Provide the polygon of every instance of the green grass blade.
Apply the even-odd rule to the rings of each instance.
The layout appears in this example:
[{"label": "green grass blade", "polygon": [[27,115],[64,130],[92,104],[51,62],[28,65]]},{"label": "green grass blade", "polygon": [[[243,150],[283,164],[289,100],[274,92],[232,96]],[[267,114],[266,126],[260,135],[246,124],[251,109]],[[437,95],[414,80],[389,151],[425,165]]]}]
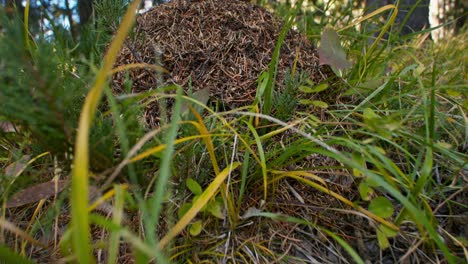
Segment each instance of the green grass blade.
[{"label": "green grass blade", "polygon": [[[123,219],[124,199],[124,191],[121,185],[116,185],[114,189],[115,189],[115,203],[114,203],[112,216],[114,224],[120,225]],[[117,263],[117,259],[119,251],[120,240],[120,236],[119,232],[113,232],[110,234],[109,243],[108,256],[109,258],[107,263],[112,264]]]},{"label": "green grass blade", "polygon": [[243,160],[241,176],[241,182],[239,191],[239,195],[237,207],[237,211],[240,212],[241,204],[242,206],[243,197],[245,192],[247,181],[247,176],[249,171],[250,157],[250,151],[248,150],[246,150]]},{"label": "green grass blade", "polygon": [[[178,86],[176,100],[173,108],[171,124],[165,140],[166,144],[166,147],[163,153],[161,160],[157,182],[154,188],[154,195],[148,202],[148,206],[145,210],[144,215],[146,215],[144,220],[146,229],[146,236],[149,244],[154,248],[157,242],[156,233],[156,228],[158,227],[159,219],[166,192],[166,187],[170,177],[171,173],[172,156],[174,152],[174,148],[178,129],[178,125],[180,118],[180,113],[182,102],[182,88]],[[164,262],[164,258],[159,250],[156,251],[158,261],[159,263]]]},{"label": "green grass blade", "polygon": [[[119,139],[120,145],[122,149],[122,156],[127,156],[130,150],[129,141],[125,130],[125,126],[120,116],[120,111],[114,96],[108,87],[105,89],[106,97],[109,103],[110,109],[113,115],[113,121],[115,124],[116,129],[116,133]],[[133,164],[128,164],[128,171],[130,178],[131,182],[137,186],[138,182],[134,166]],[[142,201],[142,196],[137,194],[137,198],[139,199],[139,202]]]},{"label": "green grass blade", "polygon": [[367,263],[363,261],[363,260],[355,250],[345,241],[340,237],[334,233],[326,229],[322,228],[319,229],[324,232],[331,237],[341,245],[353,259],[357,264],[362,264]]},{"label": "green grass blade", "polygon": [[89,217],[87,212],[88,202],[88,188],[89,148],[89,138],[90,128],[103,90],[107,79],[107,74],[111,70],[120,49],[125,39],[133,24],[139,3],[139,1],[133,1],[130,5],[125,15],[114,39],[104,59],[104,63],[97,75],[95,83],[86,97],[82,112],[81,113],[75,147],[75,152],[73,164],[71,200],[71,222],[73,251],[78,263],[93,263],[92,253],[89,228]]},{"label": "green grass blade", "polygon": [[250,122],[245,122],[251,131],[253,135],[258,148],[259,158],[260,156],[261,163],[259,164],[261,168],[263,180],[264,190],[264,201],[265,199],[266,201],[268,192],[267,187],[267,170],[265,154],[263,148],[262,143],[258,134],[256,130],[252,125]]},{"label": "green grass blade", "polygon": [[3,245],[0,245],[0,257],[1,261],[0,263],[6,263],[25,264],[33,264],[34,262],[18,254],[18,253]]}]

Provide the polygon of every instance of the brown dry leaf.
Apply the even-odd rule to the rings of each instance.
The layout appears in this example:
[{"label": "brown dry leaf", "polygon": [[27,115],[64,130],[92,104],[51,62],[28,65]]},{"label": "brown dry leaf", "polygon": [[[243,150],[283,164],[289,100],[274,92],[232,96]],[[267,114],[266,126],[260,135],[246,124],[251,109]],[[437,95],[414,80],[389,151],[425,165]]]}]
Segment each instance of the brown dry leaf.
[{"label": "brown dry leaf", "polygon": [[[194,92],[190,97],[198,101],[202,104],[206,106],[208,102],[210,95],[210,90],[209,88],[205,88]],[[189,111],[189,105],[192,103],[188,101],[184,101],[182,104],[181,109],[180,111],[182,116],[188,113]]]},{"label": "brown dry leaf", "polygon": [[7,177],[15,177],[19,174],[27,167],[28,163],[31,160],[31,156],[29,155],[25,155],[22,157],[17,161],[12,163],[5,168],[4,172]]},{"label": "brown dry leaf", "polygon": [[14,125],[10,122],[6,121],[2,122],[0,122],[0,131],[7,133],[9,133],[16,132],[17,130]]},{"label": "brown dry leaf", "polygon": [[55,188],[55,182],[53,181],[48,182],[35,185],[27,188],[15,194],[6,204],[6,208],[10,208],[22,206],[28,204],[37,202],[43,199],[49,198],[57,193],[61,192],[65,187],[68,181],[66,180],[59,180],[57,184],[57,192]]},{"label": "brown dry leaf", "polygon": [[338,71],[350,68],[352,65],[346,58],[346,54],[341,44],[340,39],[337,33],[334,29],[328,27],[324,29],[321,38],[321,44],[318,50],[320,57],[320,65],[330,65],[334,69],[338,70]]}]

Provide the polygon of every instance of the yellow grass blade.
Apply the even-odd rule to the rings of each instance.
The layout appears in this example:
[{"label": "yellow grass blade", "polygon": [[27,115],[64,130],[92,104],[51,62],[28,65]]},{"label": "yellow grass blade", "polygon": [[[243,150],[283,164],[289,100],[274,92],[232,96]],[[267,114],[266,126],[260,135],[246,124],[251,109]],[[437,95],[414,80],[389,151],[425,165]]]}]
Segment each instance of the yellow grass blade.
[{"label": "yellow grass blade", "polygon": [[[212,139],[212,134],[208,130],[201,116],[194,108],[189,105],[189,108],[197,120],[198,122],[198,126],[196,126],[202,136],[207,136],[202,138],[205,143],[214,169],[215,175],[218,175],[220,171]],[[235,209],[234,204],[232,197],[228,195],[227,189],[227,185],[224,183],[222,183],[220,188],[221,190],[221,195],[224,201],[230,216],[234,213]]]},{"label": "yellow grass blade", "polygon": [[13,177],[13,180],[10,182],[3,195],[5,195],[11,187],[15,182],[18,177],[22,174],[27,167],[33,163],[38,159],[51,153],[47,152],[44,152],[27,161],[25,165],[23,160],[22,162],[23,158],[27,158],[25,156],[21,159],[15,163],[14,167],[13,167],[11,172],[8,172],[4,173],[6,174]]},{"label": "yellow grass blade", "polygon": [[390,18],[387,22],[383,27],[379,35],[366,53],[366,57],[370,56],[370,55],[380,41],[393,23],[398,13],[398,9],[395,5],[391,4],[384,6],[370,13],[355,21],[347,26],[336,31],[339,32],[354,26],[370,18],[380,14],[388,10],[393,10],[392,16]]},{"label": "yellow grass blade", "polygon": [[325,186],[328,184],[322,178],[312,173],[305,171],[284,171],[270,170],[271,173],[281,175],[279,176],[285,177],[289,175],[300,176],[307,177],[319,182],[323,185]]},{"label": "yellow grass blade", "polygon": [[[116,192],[115,188],[113,188],[97,199],[96,200],[95,202],[88,207],[88,211],[90,211],[90,212],[97,208],[99,205],[112,197],[116,194]],[[117,187],[122,190],[122,191],[128,189],[128,184],[123,184]]]},{"label": "yellow grass blade", "polygon": [[194,115],[198,122],[198,126],[196,126],[199,131],[201,135],[206,136],[202,138],[207,147],[208,152],[210,156],[214,170],[216,175],[218,175],[220,171],[216,157],[215,150],[214,152],[214,147],[210,133],[206,127],[201,116],[200,115],[193,107],[189,106],[189,107],[191,111]]},{"label": "yellow grass blade", "polygon": [[[147,150],[137,155],[129,160],[129,164],[143,159],[149,156],[153,155],[162,151],[166,148],[166,144],[162,144]],[[182,138],[175,140],[174,144],[176,145],[185,142],[196,139],[207,137],[207,135],[196,135],[194,136],[190,136]],[[228,135],[224,135],[220,134],[220,135],[224,136]]]},{"label": "yellow grass blade", "polygon": [[288,126],[282,127],[279,128],[261,136],[260,135],[260,140],[262,141],[273,137],[295,126],[303,121],[304,120],[297,120],[288,124]]},{"label": "yellow grass blade", "polygon": [[80,117],[79,125],[75,145],[75,150],[73,166],[71,201],[72,217],[71,222],[73,251],[78,263],[93,263],[92,253],[90,244],[89,229],[89,217],[87,212],[88,202],[88,186],[89,148],[88,144],[90,129],[97,107],[107,80],[108,73],[110,72],[120,49],[125,39],[133,24],[138,6],[140,1],[133,1],[130,5],[104,59],[103,65],[97,75],[95,83],[86,97],[85,102]]},{"label": "yellow grass blade", "polygon": [[[398,232],[399,227],[392,223],[384,219],[365,209],[359,206],[357,206],[351,201],[337,193],[332,191],[327,188],[309,180],[303,178],[303,177],[293,174],[286,173],[282,176],[287,176],[291,178],[295,179],[308,185],[333,197],[344,203],[349,206],[355,209],[372,219]],[[274,181],[275,181],[281,178],[275,178]]]},{"label": "yellow grass blade", "polygon": [[160,66],[151,64],[143,63],[133,63],[131,64],[127,64],[121,65],[111,70],[108,74],[110,76],[118,72],[132,69],[141,68],[147,68],[153,70],[157,72],[163,73],[167,73],[168,71],[164,68]]},{"label": "yellow grass blade", "polygon": [[383,37],[390,27],[394,22],[398,13],[398,10],[396,6],[388,5],[390,6],[389,9],[392,8],[394,9],[392,15],[380,32],[379,36],[378,36],[369,49],[366,53],[366,57],[369,57],[372,53],[372,52],[377,46],[377,45]]},{"label": "yellow grass blade", "polygon": [[37,240],[36,240],[28,234],[19,228],[17,227],[12,223],[8,221],[3,218],[0,218],[0,227],[13,233],[27,241],[34,245],[38,246],[45,249],[48,246],[41,242]]},{"label": "yellow grass blade", "polygon": [[[25,233],[29,233],[37,217],[41,211],[42,208],[46,201],[46,199],[41,199],[43,200],[40,200],[34,211],[32,216],[25,231]],[[26,251],[25,253],[27,242],[25,241],[23,241],[21,248],[21,254],[25,255]]]},{"label": "yellow grass blade", "polygon": [[51,153],[49,152],[44,152],[40,154],[31,159],[24,165],[21,164],[17,165],[15,166],[17,166],[14,172],[14,177],[15,179],[19,177],[24,171],[27,167],[33,163],[38,159]]},{"label": "yellow grass blade", "polygon": [[358,24],[366,20],[382,13],[390,9],[392,9],[397,10],[396,6],[392,4],[391,4],[384,6],[364,16],[346,26],[335,31],[340,32],[352,27],[356,26]]},{"label": "yellow grass blade", "polygon": [[221,185],[230,173],[231,171],[236,169],[240,164],[239,162],[235,162],[220,172],[200,196],[193,204],[192,206],[184,215],[174,226],[160,241],[158,245],[161,250],[176,236],[188,225],[189,225],[191,220],[195,218],[196,214],[201,210],[216,193]]}]

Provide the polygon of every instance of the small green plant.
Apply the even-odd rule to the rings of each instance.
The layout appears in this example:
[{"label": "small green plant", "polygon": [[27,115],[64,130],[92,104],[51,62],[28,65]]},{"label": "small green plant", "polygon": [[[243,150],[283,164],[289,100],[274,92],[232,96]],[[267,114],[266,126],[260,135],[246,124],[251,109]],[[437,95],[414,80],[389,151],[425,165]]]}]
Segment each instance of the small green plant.
[{"label": "small green plant", "polygon": [[[75,133],[74,128],[79,115],[77,108],[83,101],[82,94],[86,90],[84,85],[75,75],[77,70],[69,53],[59,47],[55,47],[42,38],[32,42],[28,37],[25,41],[22,27],[19,19],[9,19],[0,9],[0,19],[2,26],[2,32],[0,36],[0,100],[3,104],[0,108],[0,116],[32,134],[31,138],[39,148],[51,150],[57,153],[65,153],[70,147]],[[30,46],[25,44],[30,42]]]},{"label": "small green plant", "polygon": [[306,73],[295,74],[288,70],[285,75],[285,87],[283,91],[278,91],[274,97],[274,103],[275,109],[274,116],[281,120],[288,120],[293,117],[294,109],[296,109],[298,102],[298,88],[303,81],[304,77],[308,74]]},{"label": "small green plant", "polygon": [[[200,185],[196,181],[189,177],[186,182],[187,187],[194,195],[192,202],[185,203],[180,207],[178,211],[178,216],[180,220],[200,197],[202,195],[203,191]],[[220,219],[224,219],[223,209],[224,205],[222,197],[218,196],[212,198],[201,210],[201,212],[210,214],[215,217]],[[197,236],[201,231],[202,224],[202,220],[198,220],[190,225],[189,229],[192,236]]]},{"label": "small green plant", "polygon": [[[312,96],[324,91],[329,88],[329,84],[325,82],[318,85],[316,85],[309,80],[307,82],[308,85],[303,85],[299,87],[299,90],[303,93],[307,95]],[[319,100],[306,99],[302,99],[298,101],[300,102],[299,103],[303,105],[307,105],[325,109],[328,108],[328,104],[326,102]]]}]

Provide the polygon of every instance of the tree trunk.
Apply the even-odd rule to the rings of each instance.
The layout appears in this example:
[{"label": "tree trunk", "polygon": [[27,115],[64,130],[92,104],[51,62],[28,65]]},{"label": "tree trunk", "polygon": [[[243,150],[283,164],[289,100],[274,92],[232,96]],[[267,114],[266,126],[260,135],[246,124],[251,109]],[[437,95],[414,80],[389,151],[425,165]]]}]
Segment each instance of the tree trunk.
[{"label": "tree trunk", "polygon": [[442,27],[436,29],[431,32],[431,37],[436,41],[447,36],[452,34],[464,25],[466,18],[465,14],[467,12],[464,0],[431,0],[430,3],[429,21],[432,28],[440,26],[450,21],[457,21],[450,25],[446,25]]},{"label": "tree trunk", "polygon": [[78,12],[80,20],[80,25],[82,26],[86,24],[89,20],[93,12],[93,0],[78,0],[77,6],[78,8]]},{"label": "tree trunk", "polygon": [[[404,35],[419,31],[426,27],[428,29],[429,22],[428,18],[429,8],[429,0],[401,0],[398,9],[398,13],[396,18],[395,23],[401,29],[400,34]],[[366,3],[366,10],[374,10],[380,7],[390,4],[394,4],[396,1],[386,0],[367,0]]]}]

